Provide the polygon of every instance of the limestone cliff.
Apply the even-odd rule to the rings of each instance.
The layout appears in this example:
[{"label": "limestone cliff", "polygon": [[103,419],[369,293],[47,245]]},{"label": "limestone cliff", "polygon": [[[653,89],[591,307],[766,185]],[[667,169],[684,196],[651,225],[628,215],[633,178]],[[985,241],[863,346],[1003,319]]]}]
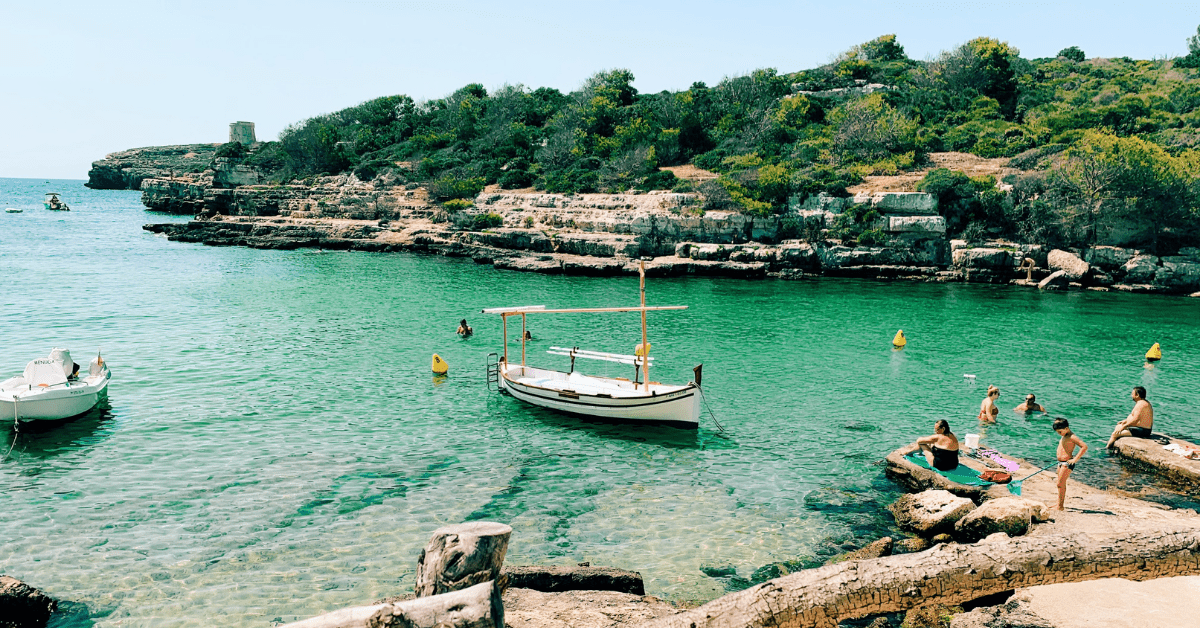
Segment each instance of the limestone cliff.
[{"label": "limestone cliff", "polygon": [[220,144],[194,144],[190,145],[160,146],[130,149],[109,154],[103,159],[93,163],[86,186],[95,189],[139,190],[144,179],[153,178],[164,178],[177,175],[202,172],[209,167]]}]

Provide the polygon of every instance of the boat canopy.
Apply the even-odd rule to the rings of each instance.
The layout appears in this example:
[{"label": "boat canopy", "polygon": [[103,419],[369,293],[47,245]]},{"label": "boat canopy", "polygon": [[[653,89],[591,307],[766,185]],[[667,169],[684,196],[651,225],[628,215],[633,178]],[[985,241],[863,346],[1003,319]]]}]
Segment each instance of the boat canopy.
[{"label": "boat canopy", "polygon": [[67,383],[67,377],[64,371],[63,363],[51,358],[39,358],[28,363],[23,373],[23,378],[29,386],[52,386]]}]

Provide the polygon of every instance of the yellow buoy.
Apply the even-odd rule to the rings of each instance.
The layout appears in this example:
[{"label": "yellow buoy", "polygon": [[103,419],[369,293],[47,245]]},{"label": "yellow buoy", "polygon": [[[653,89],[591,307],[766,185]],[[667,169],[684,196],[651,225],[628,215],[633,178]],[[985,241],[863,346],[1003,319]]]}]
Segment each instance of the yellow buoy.
[{"label": "yellow buoy", "polygon": [[1149,349],[1145,355],[1145,359],[1149,361],[1156,361],[1162,359],[1162,354],[1159,342],[1155,344]]},{"label": "yellow buoy", "polygon": [[898,330],[892,341],[893,346],[898,348],[906,346],[907,341],[902,330]]},{"label": "yellow buoy", "polygon": [[448,370],[448,365],[436,352],[432,357],[432,371],[436,374],[446,374]]},{"label": "yellow buoy", "polygon": [[642,344],[638,343],[635,348],[635,356],[640,357],[645,357],[645,351],[653,347],[651,343],[646,343],[645,349]]}]

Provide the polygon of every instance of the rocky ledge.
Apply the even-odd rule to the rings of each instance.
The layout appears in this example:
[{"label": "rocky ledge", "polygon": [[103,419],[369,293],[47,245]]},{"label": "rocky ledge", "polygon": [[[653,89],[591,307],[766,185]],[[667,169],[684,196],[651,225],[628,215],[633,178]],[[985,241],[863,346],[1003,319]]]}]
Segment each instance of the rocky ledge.
[{"label": "rocky ledge", "polygon": [[807,199],[783,215],[754,216],[732,211],[702,210],[703,199],[695,194],[656,192],[644,194],[557,194],[487,190],[477,196],[469,208],[453,210],[432,203],[424,189],[381,177],[367,184],[348,174],[286,185],[226,185],[220,171],[143,181],[143,203],[151,210],[196,215],[194,222],[147,225],[146,229],[180,241],[277,249],[316,248],[379,251],[416,251],[470,257],[501,269],[563,274],[614,275],[635,273],[638,260],[648,261],[648,272],[661,275],[718,275],[750,278],[775,277],[794,279],[815,275],[949,282],[1014,283],[1047,290],[1084,289],[1189,294],[1200,290],[1200,249],[1186,247],[1173,256],[1155,256],[1133,249],[1105,245],[1083,250],[1053,250],[1041,245],[998,241],[973,243],[945,238],[946,222],[936,211],[936,197],[918,193],[883,193],[852,200],[869,204],[881,215],[875,226],[885,237],[877,246],[862,246],[828,237],[844,205],[825,198]]},{"label": "rocky ledge", "polygon": [[1162,441],[1170,441],[1166,445],[1177,451],[1200,451],[1200,447],[1190,442],[1156,433],[1154,439],[1148,439],[1128,437],[1119,439],[1113,444],[1117,454],[1138,464],[1182,487],[1190,493],[1200,495],[1200,459],[1189,459],[1166,449]]},{"label": "rocky ledge", "polygon": [[109,154],[103,159],[93,163],[88,175],[87,187],[97,189],[139,190],[144,179],[169,177],[189,173],[200,173],[209,168],[220,144],[194,144],[190,145],[160,146],[130,149]]}]

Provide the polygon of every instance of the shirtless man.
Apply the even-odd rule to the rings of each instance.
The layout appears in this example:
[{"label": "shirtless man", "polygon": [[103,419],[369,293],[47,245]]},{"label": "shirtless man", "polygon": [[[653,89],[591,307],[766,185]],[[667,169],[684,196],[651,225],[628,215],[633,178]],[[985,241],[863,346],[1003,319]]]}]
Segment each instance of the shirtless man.
[{"label": "shirtless man", "polygon": [[467,323],[466,319],[462,319],[459,326],[457,330],[457,334],[465,338],[469,337],[473,334],[473,330]]},{"label": "shirtless man", "polygon": [[1146,389],[1141,386],[1133,387],[1131,395],[1135,405],[1130,414],[1125,420],[1118,423],[1109,440],[1106,447],[1111,449],[1119,438],[1126,437],[1147,438],[1151,436],[1153,425],[1153,407],[1146,399]]},{"label": "shirtless man", "polygon": [[1015,408],[1014,411],[1022,413],[1041,412],[1046,412],[1045,408],[1039,404],[1036,403],[1035,399],[1035,395],[1031,393],[1026,396],[1025,402]]},{"label": "shirtless man", "polygon": [[[1068,477],[1075,466],[1087,451],[1088,445],[1084,442],[1070,430],[1068,421],[1063,418],[1056,418],[1053,424],[1053,428],[1061,437],[1057,447],[1058,473],[1057,485],[1058,489],[1058,505],[1052,509],[1062,511],[1064,507]],[[1080,448],[1078,454],[1073,454],[1076,447]]]},{"label": "shirtless man", "polygon": [[991,384],[988,388],[987,396],[982,402],[978,418],[981,422],[990,423],[995,423],[999,410],[994,401],[999,398],[1000,390]]}]

